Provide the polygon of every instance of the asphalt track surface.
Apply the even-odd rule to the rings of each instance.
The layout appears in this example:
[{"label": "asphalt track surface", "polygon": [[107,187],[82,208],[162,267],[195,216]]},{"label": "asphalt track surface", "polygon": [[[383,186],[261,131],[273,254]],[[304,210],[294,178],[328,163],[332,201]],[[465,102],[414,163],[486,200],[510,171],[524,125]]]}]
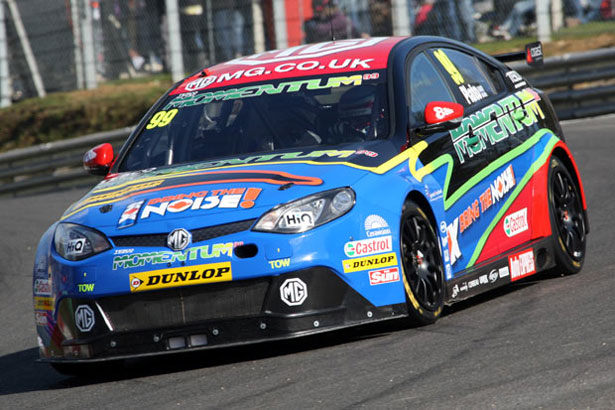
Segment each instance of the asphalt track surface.
[{"label": "asphalt track surface", "polygon": [[430,409],[541,408],[573,409],[586,408],[614,409],[615,405],[615,255],[612,249],[615,229],[615,116],[566,123],[563,128],[580,169],[586,190],[591,229],[585,266],[579,274],[564,277],[557,275],[535,277],[451,307],[435,325],[415,329],[394,321],[301,339],[237,348],[130,361],[123,368],[86,378],[62,376],[46,365],[34,362],[38,356],[32,309],[31,276],[35,247],[42,232],[86,189],[73,189],[52,194],[0,199],[0,408],[30,408],[63,409],[92,408],[404,408]]}]

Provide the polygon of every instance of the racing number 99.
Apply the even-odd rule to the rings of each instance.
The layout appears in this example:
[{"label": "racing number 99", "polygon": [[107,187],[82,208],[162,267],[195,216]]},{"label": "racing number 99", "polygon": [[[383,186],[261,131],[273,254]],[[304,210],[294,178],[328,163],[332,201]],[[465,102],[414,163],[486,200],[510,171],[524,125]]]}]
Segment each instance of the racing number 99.
[{"label": "racing number 99", "polygon": [[179,109],[173,109],[168,111],[160,111],[153,115],[150,121],[146,127],[146,129],[152,129],[158,127],[163,127],[168,125],[173,119],[177,113]]}]

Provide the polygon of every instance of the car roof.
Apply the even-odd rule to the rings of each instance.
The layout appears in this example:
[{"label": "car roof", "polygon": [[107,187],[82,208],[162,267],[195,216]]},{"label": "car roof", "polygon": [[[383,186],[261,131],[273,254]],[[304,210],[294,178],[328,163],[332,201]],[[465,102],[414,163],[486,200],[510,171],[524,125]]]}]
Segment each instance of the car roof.
[{"label": "car roof", "polygon": [[242,57],[201,70],[186,78],[172,91],[171,95],[182,93],[230,86],[270,80],[275,80],[320,74],[325,75],[329,74],[386,69],[389,55],[395,45],[406,38],[402,37],[374,37],[366,39],[350,39],[310,44],[293,47],[283,50],[275,50],[249,56]]}]

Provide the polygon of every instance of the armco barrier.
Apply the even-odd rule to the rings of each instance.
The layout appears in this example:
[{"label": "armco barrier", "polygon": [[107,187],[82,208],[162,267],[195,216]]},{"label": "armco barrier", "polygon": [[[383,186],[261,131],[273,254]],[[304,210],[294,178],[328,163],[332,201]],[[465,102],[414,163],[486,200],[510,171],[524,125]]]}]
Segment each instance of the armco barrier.
[{"label": "armco barrier", "polygon": [[135,127],[127,127],[121,129],[93,134],[77,138],[48,143],[26,148],[13,150],[0,154],[0,195],[12,194],[18,192],[48,190],[77,183],[93,183],[101,178],[88,175],[82,167],[82,159],[85,151],[101,143],[108,142],[117,150]]},{"label": "armco barrier", "polygon": [[[532,69],[521,63],[510,64],[513,68],[527,77],[533,85],[546,91],[553,103],[560,119],[580,118],[615,112],[615,48],[564,55],[545,59],[544,68]],[[44,144],[28,148],[15,150],[0,154],[0,195],[13,195],[19,193],[54,189],[58,187],[81,184],[92,184],[101,178],[89,176],[82,168],[82,156],[89,148],[104,142],[112,143],[116,150],[134,128],[128,127],[122,129],[94,134],[68,140]]]},{"label": "armco barrier", "polygon": [[554,105],[558,115],[561,120],[580,118],[605,114],[615,112],[615,48],[608,48],[579,53],[566,54],[545,59],[544,67],[537,69],[533,69],[524,64],[517,64],[510,65],[529,79],[533,86],[546,91]]}]

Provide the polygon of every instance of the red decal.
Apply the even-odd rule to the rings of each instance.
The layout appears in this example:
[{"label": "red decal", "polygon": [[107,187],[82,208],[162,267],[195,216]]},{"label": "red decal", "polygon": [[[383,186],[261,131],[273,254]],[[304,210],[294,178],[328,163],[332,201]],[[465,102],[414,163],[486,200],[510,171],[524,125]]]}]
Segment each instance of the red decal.
[{"label": "red decal", "polygon": [[426,124],[434,124],[448,121],[454,119],[463,117],[464,113],[463,105],[451,102],[438,101],[428,103],[424,113]]},{"label": "red decal", "polygon": [[534,254],[533,249],[530,249],[509,257],[509,264],[511,279],[511,281],[515,281],[531,275],[536,273]]},{"label": "red decal", "polygon": [[396,282],[400,280],[399,271],[400,270],[397,267],[384,269],[379,270],[369,271],[370,285],[375,285],[387,283]]},{"label": "red decal", "polygon": [[262,190],[259,188],[248,188],[243,200],[240,205],[242,208],[246,209],[250,208],[254,206],[254,201],[255,201]]},{"label": "red decal", "polygon": [[[171,95],[208,89],[207,90],[259,81],[269,81],[288,78],[333,74],[337,73],[342,74],[359,71],[372,70],[378,70],[386,68],[390,49],[403,38],[386,38],[375,37],[367,39],[350,39],[297,46],[284,50],[276,50],[240,58],[216,65],[187,78],[179,87],[172,91]],[[375,79],[379,78],[379,73],[367,73],[369,79]]]}]

